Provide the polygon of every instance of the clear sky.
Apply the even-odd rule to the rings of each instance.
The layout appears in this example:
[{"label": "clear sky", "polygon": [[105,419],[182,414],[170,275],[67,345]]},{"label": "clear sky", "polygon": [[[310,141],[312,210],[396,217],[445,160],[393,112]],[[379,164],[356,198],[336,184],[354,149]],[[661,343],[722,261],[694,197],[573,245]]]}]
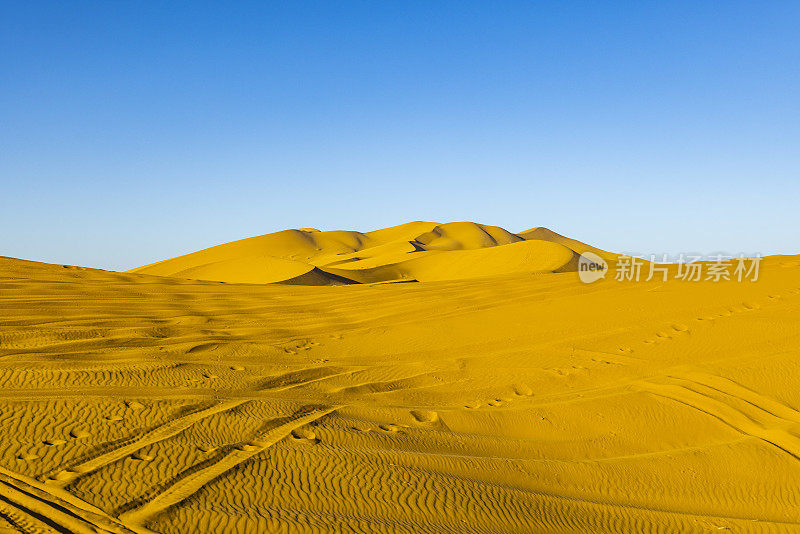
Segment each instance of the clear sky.
[{"label": "clear sky", "polygon": [[369,230],[419,219],[440,221],[471,220],[519,231],[539,225],[610,250],[645,253],[716,252],[800,253],[800,3],[759,1],[487,2],[250,2],[30,1],[0,2],[0,255],[121,270],[228,241],[292,227]]}]

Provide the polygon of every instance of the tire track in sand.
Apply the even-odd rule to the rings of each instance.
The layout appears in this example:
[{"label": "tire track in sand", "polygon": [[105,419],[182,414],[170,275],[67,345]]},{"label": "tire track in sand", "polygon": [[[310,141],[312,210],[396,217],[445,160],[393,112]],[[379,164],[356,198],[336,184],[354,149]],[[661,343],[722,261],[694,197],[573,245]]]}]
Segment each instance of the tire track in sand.
[{"label": "tire track in sand", "polygon": [[744,434],[758,438],[800,460],[800,438],[790,432],[790,428],[800,423],[800,413],[774,399],[762,395],[731,380],[720,376],[698,372],[690,372],[679,375],[668,376],[664,382],[644,381],[637,382],[634,386],[652,394],[671,399],[709,415]]},{"label": "tire track in sand", "polygon": [[[295,431],[347,405],[346,399],[342,398],[340,402],[333,406],[319,405],[305,406],[291,415],[272,419],[264,423],[253,438],[248,441],[221,448],[217,454],[207,460],[186,469],[166,482],[152,487],[140,497],[116,509],[113,513],[128,525],[143,526],[156,516],[193,495],[205,486],[240,464],[263,452]],[[366,393],[371,394],[408,389],[412,389],[417,386],[416,381],[425,374],[392,381],[362,384],[351,388],[342,388],[334,390],[334,394],[344,398],[353,393]],[[265,380],[260,384],[260,388],[275,391],[338,375],[349,374],[349,372],[332,373],[309,380],[298,372],[294,372]]]},{"label": "tire track in sand", "polygon": [[[250,401],[246,397],[215,402],[210,406],[171,420],[155,428],[119,441],[109,442],[99,446],[96,452],[47,473],[41,477],[50,485],[63,488],[78,478],[131,455],[145,447],[172,437],[184,431],[196,423],[216,414],[228,411]],[[298,387],[351,372],[352,371],[336,367],[321,367],[294,371],[265,379],[255,389],[259,391],[267,390],[276,392]]]},{"label": "tire track in sand", "polygon": [[342,407],[340,406],[307,406],[289,416],[273,419],[265,423],[252,440],[226,447],[210,459],[185,470],[171,480],[153,488],[140,498],[121,507],[114,512],[122,522],[134,525],[143,525],[152,518],[172,506],[179,503],[194,494],[207,484],[253,456],[261,453],[290,434],[294,430],[319,419]]},{"label": "tire track in sand", "polygon": [[129,528],[120,521],[113,518],[99,509],[81,500],[60,488],[53,488],[33,479],[0,467],[0,515],[21,532],[32,533],[91,534],[148,534],[152,532],[144,528]]}]

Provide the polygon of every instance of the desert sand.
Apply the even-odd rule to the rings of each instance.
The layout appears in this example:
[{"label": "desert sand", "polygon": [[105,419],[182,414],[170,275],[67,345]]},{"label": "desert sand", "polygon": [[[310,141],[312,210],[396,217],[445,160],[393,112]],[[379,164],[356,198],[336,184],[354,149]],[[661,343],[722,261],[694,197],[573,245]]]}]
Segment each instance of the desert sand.
[{"label": "desert sand", "polygon": [[478,224],[416,222],[373,232],[290,230],[233,242],[122,273],[0,258],[0,532],[148,533],[359,532],[413,533],[800,532],[800,256],[765,257],[758,281],[579,281],[576,270],[577,255],[590,250],[613,262],[618,256],[541,228],[516,233]]}]

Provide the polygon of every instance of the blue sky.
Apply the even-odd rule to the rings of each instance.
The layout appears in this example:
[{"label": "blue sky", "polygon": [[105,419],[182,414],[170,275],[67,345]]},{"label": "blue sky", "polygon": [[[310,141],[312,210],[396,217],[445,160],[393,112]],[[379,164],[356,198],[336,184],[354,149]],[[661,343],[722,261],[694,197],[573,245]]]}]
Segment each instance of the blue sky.
[{"label": "blue sky", "polygon": [[235,239],[293,227],[370,230],[413,220],[473,220],[517,231],[540,225],[607,249],[641,253],[718,252],[800,253],[800,3],[794,2],[114,2],[29,2],[0,3],[0,255],[121,270]]}]

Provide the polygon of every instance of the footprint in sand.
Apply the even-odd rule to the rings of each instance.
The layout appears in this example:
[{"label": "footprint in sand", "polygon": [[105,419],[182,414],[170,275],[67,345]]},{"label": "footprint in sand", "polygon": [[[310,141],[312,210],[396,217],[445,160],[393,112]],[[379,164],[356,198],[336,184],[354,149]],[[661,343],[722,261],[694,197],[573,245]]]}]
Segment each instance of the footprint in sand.
[{"label": "footprint in sand", "polygon": [[383,431],[384,432],[392,434],[400,433],[401,431],[400,427],[398,425],[392,424],[385,424],[383,425],[379,425],[379,429]]},{"label": "footprint in sand", "polygon": [[321,440],[317,438],[316,434],[311,430],[307,428],[299,428],[292,431],[291,435],[295,440],[305,442],[311,444],[315,444],[320,442]]},{"label": "footprint in sand", "polygon": [[204,352],[217,350],[220,346],[220,343],[202,343],[191,348],[186,352],[189,353]]},{"label": "footprint in sand", "polygon": [[39,458],[39,455],[36,454],[31,452],[27,452],[25,453],[21,453],[16,456],[17,459],[23,461],[31,461],[35,460]]},{"label": "footprint in sand", "polygon": [[439,420],[439,416],[437,412],[433,411],[425,410],[412,410],[410,413],[418,423],[429,424],[435,423]]},{"label": "footprint in sand", "polygon": [[79,429],[72,429],[69,434],[72,438],[77,439],[83,439],[87,438],[91,436],[91,433],[87,431]]},{"label": "footprint in sand", "polygon": [[753,310],[760,309],[760,305],[756,303],[747,302],[743,302],[742,305],[746,310]]},{"label": "footprint in sand", "polygon": [[235,449],[244,452],[254,452],[259,450],[261,448],[256,445],[252,444],[240,444],[235,447]]},{"label": "footprint in sand", "polygon": [[126,406],[130,409],[136,411],[142,410],[145,406],[141,403],[137,401],[128,401],[130,402],[126,402]]},{"label": "footprint in sand", "polygon": [[52,439],[47,439],[43,440],[43,444],[44,444],[48,446],[57,446],[62,445],[66,443],[66,440],[62,439],[54,438]]},{"label": "footprint in sand", "polygon": [[230,369],[234,371],[243,371],[246,369],[242,366],[238,365],[232,365],[234,366],[230,366]]},{"label": "footprint in sand", "polygon": [[513,384],[514,393],[518,396],[532,396],[533,392],[531,388],[525,384],[521,383]]},{"label": "footprint in sand", "polygon": [[490,406],[495,407],[499,407],[504,405],[504,403],[503,399],[498,398],[496,399],[490,400],[487,404]]},{"label": "footprint in sand", "polygon": [[680,323],[675,323],[671,325],[673,330],[676,332],[683,333],[688,333],[689,329],[687,325]]},{"label": "footprint in sand", "polygon": [[284,352],[291,354],[298,354],[299,352],[309,350],[316,346],[320,345],[320,343],[315,341],[307,340],[302,340],[285,347],[283,347]]},{"label": "footprint in sand", "polygon": [[71,470],[63,470],[53,475],[48,478],[53,481],[64,481],[72,479],[76,477],[76,472]]},{"label": "footprint in sand", "polygon": [[200,452],[205,453],[209,453],[213,452],[218,448],[213,446],[205,444],[199,444],[201,445],[197,445],[197,448]]},{"label": "footprint in sand", "polygon": [[144,453],[140,451],[137,451],[137,452],[131,455],[131,458],[135,460],[142,461],[148,461],[153,460],[154,456]]},{"label": "footprint in sand", "polygon": [[105,416],[105,419],[110,422],[117,422],[122,420],[123,418],[122,416],[116,415],[107,415],[109,416]]},{"label": "footprint in sand", "polygon": [[469,403],[464,405],[465,408],[470,409],[477,409],[481,407],[481,403],[477,401],[475,402]]}]

